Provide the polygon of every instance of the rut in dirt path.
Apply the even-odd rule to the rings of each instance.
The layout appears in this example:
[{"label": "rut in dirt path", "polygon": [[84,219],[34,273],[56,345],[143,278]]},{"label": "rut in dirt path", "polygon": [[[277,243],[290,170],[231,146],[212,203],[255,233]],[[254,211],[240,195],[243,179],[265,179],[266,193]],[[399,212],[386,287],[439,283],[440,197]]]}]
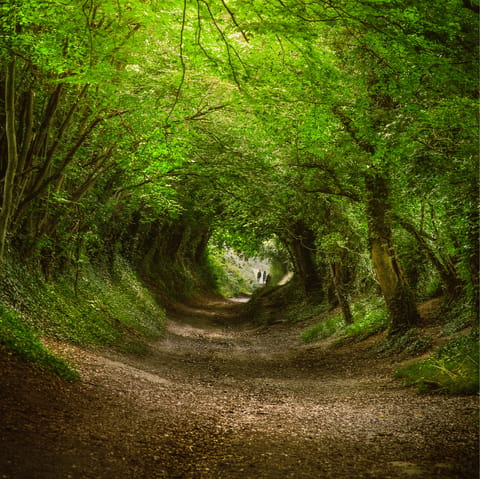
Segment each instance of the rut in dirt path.
[{"label": "rut in dirt path", "polygon": [[393,364],[385,357],[376,357],[368,350],[369,342],[333,349],[326,346],[306,347],[299,340],[299,327],[283,324],[261,329],[250,324],[244,316],[242,304],[216,300],[208,300],[193,306],[180,305],[170,312],[165,337],[152,345],[148,355],[136,357],[109,352],[88,352],[57,344],[80,365],[83,384],[55,389],[37,383],[49,401],[42,400],[42,393],[32,401],[13,388],[4,429],[7,433],[8,464],[2,452],[3,478],[226,478],[312,478],[478,478],[478,398],[468,397],[419,396],[401,387],[391,376]]}]

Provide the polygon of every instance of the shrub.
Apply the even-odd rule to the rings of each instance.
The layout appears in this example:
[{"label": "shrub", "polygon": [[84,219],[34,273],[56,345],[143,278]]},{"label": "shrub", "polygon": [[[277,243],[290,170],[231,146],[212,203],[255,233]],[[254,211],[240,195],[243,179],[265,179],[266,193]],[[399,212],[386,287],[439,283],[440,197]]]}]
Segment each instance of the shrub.
[{"label": "shrub", "polygon": [[433,391],[454,394],[477,394],[479,390],[479,353],[478,334],[473,333],[469,335],[460,336],[436,350],[430,358],[401,368],[396,371],[396,376],[403,379],[406,385],[415,386],[421,391]]}]

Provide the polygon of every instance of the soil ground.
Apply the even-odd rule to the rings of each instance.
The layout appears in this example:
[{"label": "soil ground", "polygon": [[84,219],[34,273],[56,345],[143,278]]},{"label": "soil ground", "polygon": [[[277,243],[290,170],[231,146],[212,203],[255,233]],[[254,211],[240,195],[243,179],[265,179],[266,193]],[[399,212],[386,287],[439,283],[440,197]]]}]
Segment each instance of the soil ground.
[{"label": "soil ground", "polygon": [[78,366],[82,377],[81,383],[67,385],[59,380],[32,373],[31,369],[0,349],[0,479],[43,479],[268,478],[273,479],[412,478],[478,478],[478,397],[419,395],[401,385],[391,374],[399,359],[375,356],[371,348],[379,337],[334,349],[328,342],[307,346],[299,340],[300,326],[279,324],[266,328],[254,327],[243,315],[243,303],[209,299],[198,305],[179,306],[170,312],[165,335],[143,356],[126,355],[109,350],[87,351],[66,344],[50,342],[51,347]]}]

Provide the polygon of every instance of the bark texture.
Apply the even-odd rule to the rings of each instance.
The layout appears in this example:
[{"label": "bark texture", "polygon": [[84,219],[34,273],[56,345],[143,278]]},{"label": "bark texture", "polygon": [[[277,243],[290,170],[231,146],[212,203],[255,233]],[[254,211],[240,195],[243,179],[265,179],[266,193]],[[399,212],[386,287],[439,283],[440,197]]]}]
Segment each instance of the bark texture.
[{"label": "bark texture", "polygon": [[385,178],[376,172],[371,172],[365,178],[369,237],[372,261],[379,285],[385,300],[391,323],[390,334],[401,333],[418,324],[419,318],[413,293],[410,288],[395,251],[392,238],[391,215],[388,199],[389,195],[387,182]]}]

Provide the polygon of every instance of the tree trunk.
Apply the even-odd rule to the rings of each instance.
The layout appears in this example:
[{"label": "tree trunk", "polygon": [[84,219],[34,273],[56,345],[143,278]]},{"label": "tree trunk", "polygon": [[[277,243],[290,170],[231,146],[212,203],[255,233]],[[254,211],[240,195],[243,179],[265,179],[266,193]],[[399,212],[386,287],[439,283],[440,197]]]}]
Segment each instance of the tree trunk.
[{"label": "tree trunk", "polygon": [[297,222],[292,229],[293,237],[289,238],[288,243],[291,251],[296,272],[297,273],[306,293],[314,293],[318,302],[323,301],[324,291],[323,293],[322,282],[317,270],[314,259],[314,255],[315,247],[314,242],[315,240],[313,232],[306,227],[303,223]]},{"label": "tree trunk", "polygon": [[13,208],[13,196],[15,181],[15,177],[18,165],[18,155],[16,133],[15,108],[15,73],[16,61],[14,56],[7,67],[5,87],[5,108],[6,126],[7,148],[7,166],[4,181],[3,189],[2,208],[0,212],[0,269],[4,258],[5,244],[11,215]]},{"label": "tree trunk", "polygon": [[343,318],[346,324],[353,324],[353,317],[348,299],[348,295],[346,292],[343,279],[338,265],[330,263],[330,267],[332,278],[333,283],[335,291],[342,313]]},{"label": "tree trunk", "polygon": [[418,324],[419,320],[413,293],[410,288],[397,258],[393,244],[392,237],[390,210],[388,200],[388,187],[386,179],[376,172],[371,172],[366,175],[365,181],[366,187],[366,207],[368,219],[368,227],[372,261],[379,285],[385,300],[391,323],[390,334],[396,334],[401,333]]},{"label": "tree trunk", "polygon": [[[386,178],[370,166],[365,175],[366,199],[366,209],[368,220],[368,230],[372,261],[379,285],[385,300],[391,323],[390,334],[399,334],[420,323],[413,294],[397,258],[392,238],[391,219],[391,213],[389,203],[389,192]],[[340,107],[334,107],[333,112],[341,121],[345,129],[360,148],[371,157],[375,154],[375,145],[369,141],[367,135],[361,134],[352,121]],[[374,101],[382,110],[391,108],[391,97],[376,97]]]}]

